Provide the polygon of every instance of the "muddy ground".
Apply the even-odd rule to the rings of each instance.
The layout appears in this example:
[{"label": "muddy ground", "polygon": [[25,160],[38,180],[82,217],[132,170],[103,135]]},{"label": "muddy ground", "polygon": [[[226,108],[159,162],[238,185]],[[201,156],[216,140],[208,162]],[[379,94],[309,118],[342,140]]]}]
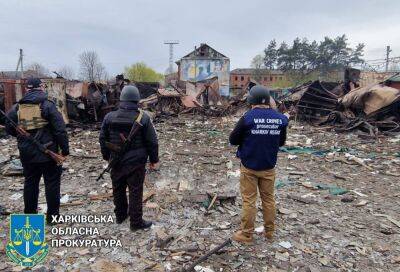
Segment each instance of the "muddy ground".
[{"label": "muddy ground", "polygon": [[[234,242],[199,265],[204,271],[400,271],[400,176],[400,137],[381,136],[376,139],[353,133],[337,134],[329,128],[312,127],[301,123],[291,123],[286,152],[280,152],[277,170],[276,191],[277,211],[277,231],[273,242],[266,242],[260,233],[255,235],[255,244],[251,246],[242,246]],[[239,162],[235,157],[235,148],[229,145],[227,138],[237,119],[229,118],[204,119],[197,116],[184,116],[177,118],[162,118],[155,121],[159,137],[161,166],[159,171],[148,173],[145,185],[144,215],[155,222],[154,228],[146,231],[130,232],[128,223],[76,224],[64,223],[59,227],[71,227],[93,226],[98,227],[101,239],[121,239],[122,248],[50,248],[49,255],[43,264],[36,266],[34,270],[46,271],[177,271],[191,264],[194,260],[230,237],[233,231],[237,230],[240,222],[241,202],[238,185],[239,175]],[[111,183],[108,173],[100,183],[95,179],[105,165],[101,158],[98,142],[98,131],[94,127],[74,128],[69,129],[72,154],[65,165],[62,180],[62,214],[113,214],[113,204],[110,195]],[[7,211],[14,213],[23,212],[23,177],[0,175],[0,205]],[[4,252],[9,232],[9,216],[1,216],[0,227],[0,271],[20,271],[23,269],[10,262]],[[3,159],[17,154],[15,140],[10,138],[0,139],[0,153]],[[66,237],[51,234],[51,227],[47,226],[47,240]],[[41,210],[45,209],[44,189],[42,184],[40,198]],[[258,211],[256,226],[262,226],[261,211]],[[69,239],[100,238],[73,236]],[[215,194],[218,200],[211,203]]]}]

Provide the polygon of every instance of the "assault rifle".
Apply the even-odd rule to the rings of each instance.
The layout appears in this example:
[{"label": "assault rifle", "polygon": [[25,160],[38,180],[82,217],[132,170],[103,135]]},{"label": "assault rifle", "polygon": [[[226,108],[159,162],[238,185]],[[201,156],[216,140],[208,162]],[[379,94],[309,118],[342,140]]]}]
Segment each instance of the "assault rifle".
[{"label": "assault rifle", "polygon": [[43,153],[47,155],[59,165],[62,165],[66,158],[48,149],[48,146],[52,144],[50,143],[44,144],[40,143],[37,139],[31,136],[29,132],[26,131],[15,123],[13,120],[8,117],[4,111],[0,110],[1,114],[5,117],[14,129],[16,130],[17,134],[23,137],[27,140],[33,144]]},{"label": "assault rifle", "polygon": [[[133,125],[127,137],[126,138],[121,135],[123,142],[122,146],[120,147],[113,148],[115,152],[115,156],[113,156],[109,162],[107,167],[103,170],[97,178],[96,181],[98,181],[103,178],[103,175],[107,172],[108,172],[120,162],[125,154],[129,149],[131,144],[131,142],[134,137],[139,131],[142,126],[141,121],[143,115],[143,111],[140,111],[138,116]],[[111,147],[111,144],[107,143],[109,147]]]}]

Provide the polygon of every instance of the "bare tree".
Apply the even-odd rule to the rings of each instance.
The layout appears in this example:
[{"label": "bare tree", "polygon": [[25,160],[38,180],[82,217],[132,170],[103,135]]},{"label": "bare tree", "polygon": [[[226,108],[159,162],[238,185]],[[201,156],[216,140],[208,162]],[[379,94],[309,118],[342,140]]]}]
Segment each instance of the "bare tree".
[{"label": "bare tree", "polygon": [[258,69],[264,68],[264,60],[262,55],[260,54],[257,55],[252,59],[251,64],[250,63],[251,68]]},{"label": "bare tree", "polygon": [[262,70],[265,66],[264,65],[264,60],[262,55],[261,54],[257,54],[252,60],[250,65],[253,69],[252,76],[255,80],[260,81],[261,81],[262,77]]},{"label": "bare tree", "polygon": [[79,58],[80,64],[80,69],[81,75],[85,80],[92,81],[98,81],[103,80],[106,73],[105,68],[101,62],[100,61],[97,52],[93,51],[84,51],[84,52],[80,54]]},{"label": "bare tree", "polygon": [[102,80],[106,80],[108,75],[107,74],[105,67],[100,63],[99,64],[95,69],[95,76],[96,80],[100,81]]},{"label": "bare tree", "polygon": [[57,70],[57,74],[64,78],[68,80],[72,80],[74,77],[74,71],[72,67],[68,66],[63,66]]},{"label": "bare tree", "polygon": [[37,62],[33,62],[27,66],[27,70],[33,71],[33,72],[32,76],[39,77],[45,77],[49,75],[49,70],[41,64]]}]

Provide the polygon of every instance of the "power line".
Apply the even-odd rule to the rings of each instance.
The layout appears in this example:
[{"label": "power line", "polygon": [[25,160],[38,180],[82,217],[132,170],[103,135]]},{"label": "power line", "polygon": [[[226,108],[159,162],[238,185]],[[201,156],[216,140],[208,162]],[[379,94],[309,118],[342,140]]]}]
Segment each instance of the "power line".
[{"label": "power line", "polygon": [[[386,58],[382,58],[382,59],[365,60],[365,62],[369,62],[380,61],[386,61]],[[396,60],[400,60],[400,56],[396,57],[389,58],[389,61]]]},{"label": "power line", "polygon": [[164,41],[164,44],[168,44],[169,46],[169,63],[168,74],[174,73],[173,72],[173,50],[174,50],[173,46],[180,43],[179,42],[178,40],[167,40],[169,41]]},{"label": "power line", "polygon": [[23,66],[23,49],[19,49],[19,57],[16,70],[16,74],[18,74],[18,71],[20,67],[21,69],[21,78],[23,78],[24,69]]},{"label": "power line", "polygon": [[385,70],[387,73],[389,66],[389,57],[390,53],[392,50],[391,51],[390,46],[387,46],[386,53],[386,65]]}]

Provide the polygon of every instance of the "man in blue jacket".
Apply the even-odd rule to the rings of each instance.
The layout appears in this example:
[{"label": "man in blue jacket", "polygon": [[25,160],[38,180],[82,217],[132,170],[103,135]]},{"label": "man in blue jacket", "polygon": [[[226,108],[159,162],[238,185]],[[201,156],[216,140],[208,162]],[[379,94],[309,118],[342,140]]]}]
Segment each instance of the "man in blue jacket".
[{"label": "man in blue jacket", "polygon": [[241,229],[233,234],[233,239],[250,245],[253,241],[254,225],[256,214],[257,187],[261,197],[264,223],[264,236],[268,239],[272,239],[275,227],[274,223],[275,219],[275,203],[274,194],[275,168],[279,147],[284,145],[286,138],[286,130],[288,123],[288,118],[284,115],[269,107],[270,95],[268,89],[259,85],[250,88],[248,100],[252,107],[238,122],[231,134],[229,140],[232,145],[239,145],[237,155],[241,161],[241,165],[240,188],[243,202],[243,206],[241,222]]},{"label": "man in blue jacket", "polygon": [[[56,153],[60,151],[63,156],[69,155],[69,146],[68,137],[65,124],[62,116],[53,102],[47,99],[47,94],[40,88],[41,84],[41,80],[37,78],[29,78],[27,81],[27,92],[22,99],[17,102],[7,114],[8,117],[28,132],[40,142],[45,145],[51,143],[47,148]],[[45,186],[45,193],[47,204],[47,222],[51,223],[52,215],[56,216],[59,214],[60,200],[60,183],[62,171],[62,166],[59,165],[47,155],[40,151],[37,146],[25,138],[18,135],[16,131],[9,121],[5,121],[5,125],[7,133],[17,138],[19,152],[25,178],[24,189],[24,213],[29,214],[37,214],[39,191],[39,182],[43,175]]]}]

